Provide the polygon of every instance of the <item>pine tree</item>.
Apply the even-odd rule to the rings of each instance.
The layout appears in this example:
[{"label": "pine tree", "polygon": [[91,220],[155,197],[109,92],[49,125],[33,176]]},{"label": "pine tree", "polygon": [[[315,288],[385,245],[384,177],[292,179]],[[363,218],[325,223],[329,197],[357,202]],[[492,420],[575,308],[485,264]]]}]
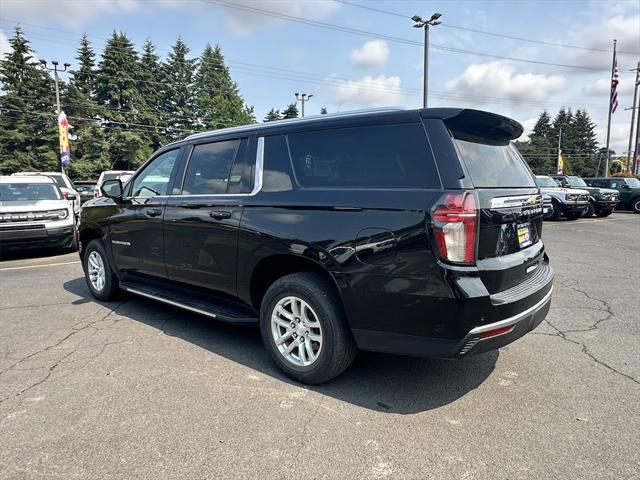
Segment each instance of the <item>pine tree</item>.
[{"label": "pine tree", "polygon": [[71,149],[71,163],[67,168],[67,173],[74,178],[96,178],[100,172],[109,166],[105,151],[102,148],[97,156],[95,149],[96,144],[101,145],[100,137],[104,143],[104,137],[98,123],[98,107],[96,101],[96,91],[95,53],[92,48],[86,34],[83,33],[77,53],[78,68],[70,72],[70,80],[64,96],[62,108],[66,113],[70,121]]},{"label": "pine tree", "polygon": [[[172,119],[173,115],[171,111],[163,111],[166,84],[164,82],[165,78],[165,74],[154,44],[148,38],[144,43],[140,63],[140,76],[138,84],[138,89],[144,101],[145,105],[139,116],[140,122],[144,124],[160,125]],[[169,141],[169,139],[163,129],[149,129],[148,136],[151,142],[151,147],[154,151]]]},{"label": "pine tree", "polygon": [[140,77],[140,66],[136,52],[132,43],[124,34],[114,32],[106,44],[99,64],[96,82],[96,95],[98,103],[102,110],[101,116],[105,119],[103,127],[107,144],[107,152],[114,168],[134,168],[147,159],[151,152],[151,142],[148,136],[149,132],[154,126],[145,127],[140,125],[139,113],[145,109],[145,103],[138,89],[138,85]]},{"label": "pine tree", "polygon": [[272,121],[279,120],[282,118],[279,110],[272,108],[263,119],[263,122],[268,122]]},{"label": "pine tree", "polygon": [[[553,134],[553,144],[557,146],[560,145],[560,149],[562,152],[564,164],[563,172],[566,174],[573,174],[572,163],[570,158],[575,146],[575,138],[573,126],[573,114],[570,108],[567,110],[562,106],[554,119],[552,126]],[[562,130],[562,138],[560,138],[560,130]]]},{"label": "pine tree", "polygon": [[297,107],[295,103],[290,103],[287,107],[282,113],[282,118],[284,119],[297,118],[299,115]]},{"label": "pine tree", "polygon": [[581,176],[592,176],[597,163],[596,156],[598,145],[595,132],[595,125],[591,120],[586,110],[578,109],[573,118],[573,130],[574,138],[572,146],[572,164],[574,173]]},{"label": "pine tree", "polygon": [[195,83],[196,101],[199,123],[206,129],[214,129],[246,124],[255,122],[253,107],[247,107],[239,93],[237,85],[232,79],[228,68],[225,64],[223,55],[219,46],[213,48],[208,43],[200,58]]},{"label": "pine tree", "polygon": [[11,173],[20,170],[59,170],[59,153],[57,129],[57,119],[55,111],[55,88],[51,77],[35,60],[35,53],[31,48],[20,27],[16,27],[13,36],[9,41],[12,51],[5,54],[0,63],[0,79],[2,90],[0,98],[0,172]]},{"label": "pine tree", "polygon": [[176,140],[183,137],[198,126],[196,118],[196,104],[194,92],[194,84],[196,69],[196,60],[188,58],[190,49],[179,37],[174,44],[163,68],[166,81],[166,88],[163,96],[162,109],[169,117],[163,121],[167,124],[170,140]]},{"label": "pine tree", "polygon": [[553,131],[550,115],[544,110],[538,118],[532,132],[529,136],[529,142],[517,142],[518,148],[525,157],[534,173],[539,174],[547,174],[555,171],[557,159],[557,153],[552,145]]}]

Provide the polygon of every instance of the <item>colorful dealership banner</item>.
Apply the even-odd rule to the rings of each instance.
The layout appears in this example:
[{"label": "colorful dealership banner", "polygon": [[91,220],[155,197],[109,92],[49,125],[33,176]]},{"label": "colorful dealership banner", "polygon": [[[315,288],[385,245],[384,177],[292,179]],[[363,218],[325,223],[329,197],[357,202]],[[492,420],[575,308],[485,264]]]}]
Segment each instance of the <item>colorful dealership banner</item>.
[{"label": "colorful dealership banner", "polygon": [[64,166],[68,165],[70,162],[70,148],[68,135],[69,125],[66,115],[63,111],[61,111],[58,118],[59,133],[60,153],[61,165]]}]

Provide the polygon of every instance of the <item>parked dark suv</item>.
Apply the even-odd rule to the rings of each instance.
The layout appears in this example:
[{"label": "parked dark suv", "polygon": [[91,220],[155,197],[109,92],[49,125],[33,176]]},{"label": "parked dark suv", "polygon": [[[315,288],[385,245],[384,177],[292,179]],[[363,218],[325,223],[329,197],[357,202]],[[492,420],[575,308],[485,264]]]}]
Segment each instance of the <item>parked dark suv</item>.
[{"label": "parked dark suv", "polygon": [[510,141],[522,134],[521,124],[499,115],[463,109],[393,110],[386,109],[250,125],[198,134],[160,149],[123,187],[119,179],[103,183],[104,197],[83,206],[80,221],[81,256],[89,288],[98,300],[110,300],[119,289],[232,323],[259,323],[263,340],[275,363],[288,375],[307,384],[325,382],[349,367],[357,348],[417,356],[459,358],[505,346],[539,325],[550,307],[553,275],[541,238],[542,200],[532,174]]}]

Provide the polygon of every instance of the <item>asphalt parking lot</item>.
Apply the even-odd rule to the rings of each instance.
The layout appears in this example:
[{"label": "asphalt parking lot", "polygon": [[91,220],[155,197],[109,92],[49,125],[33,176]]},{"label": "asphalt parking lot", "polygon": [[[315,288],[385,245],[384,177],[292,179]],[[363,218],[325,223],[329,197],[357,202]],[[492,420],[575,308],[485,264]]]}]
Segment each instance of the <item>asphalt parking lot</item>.
[{"label": "asphalt parking lot", "polygon": [[330,383],[309,389],[289,381],[274,368],[262,347],[258,329],[225,326],[208,319],[134,297],[103,305],[90,298],[76,254],[6,259],[0,263],[0,478],[35,478],[226,478],[597,479],[628,479],[640,477],[640,216],[619,212],[606,219],[546,222],[543,237],[556,271],[556,289],[548,322],[509,347],[460,362],[436,361],[361,352],[350,371]]}]

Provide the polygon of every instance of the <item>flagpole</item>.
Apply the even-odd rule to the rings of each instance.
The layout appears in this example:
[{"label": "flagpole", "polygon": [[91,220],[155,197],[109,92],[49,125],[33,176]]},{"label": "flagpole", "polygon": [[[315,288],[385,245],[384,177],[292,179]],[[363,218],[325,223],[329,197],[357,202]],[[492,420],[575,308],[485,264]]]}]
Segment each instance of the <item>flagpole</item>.
[{"label": "flagpole", "polygon": [[611,117],[612,113],[613,87],[613,79],[615,67],[616,59],[616,47],[617,41],[615,38],[613,41],[613,55],[611,73],[611,83],[609,100],[608,117],[607,129],[606,146],[606,155],[605,174],[605,178],[609,176],[610,150],[609,151],[610,141]]}]

